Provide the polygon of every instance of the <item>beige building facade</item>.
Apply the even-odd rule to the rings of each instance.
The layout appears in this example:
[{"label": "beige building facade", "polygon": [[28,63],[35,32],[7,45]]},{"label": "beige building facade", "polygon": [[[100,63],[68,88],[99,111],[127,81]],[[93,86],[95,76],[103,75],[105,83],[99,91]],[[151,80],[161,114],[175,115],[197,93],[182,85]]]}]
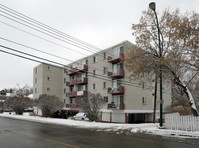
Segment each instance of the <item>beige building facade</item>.
[{"label": "beige building facade", "polygon": [[[101,122],[128,123],[151,122],[153,118],[154,98],[154,80],[151,80],[151,82],[144,82],[140,85],[137,84],[139,82],[129,81],[129,74],[128,70],[124,66],[123,60],[128,53],[128,51],[133,50],[136,46],[128,41],[123,42],[109,48],[87,57],[83,58],[72,63],[66,66],[72,68],[59,68],[42,64],[34,68],[34,81],[33,85],[34,89],[34,98],[38,98],[39,94],[52,94],[58,96],[65,104],[65,110],[70,113],[79,111],[78,107],[75,102],[75,98],[78,96],[82,96],[87,95],[88,91],[94,93],[99,93],[103,96],[106,103],[101,111]],[[164,102],[164,106],[167,106],[171,104],[171,89],[168,85],[164,85],[164,91],[163,96]],[[157,118],[158,114],[159,105],[160,101],[157,101]]]}]

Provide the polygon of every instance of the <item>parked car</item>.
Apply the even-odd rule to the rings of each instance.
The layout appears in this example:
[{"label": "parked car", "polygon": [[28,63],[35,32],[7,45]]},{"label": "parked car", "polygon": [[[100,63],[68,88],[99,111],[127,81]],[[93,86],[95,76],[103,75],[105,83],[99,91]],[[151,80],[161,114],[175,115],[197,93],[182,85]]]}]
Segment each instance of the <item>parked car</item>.
[{"label": "parked car", "polygon": [[78,113],[74,116],[73,116],[75,120],[85,121],[89,121],[89,120],[86,114],[84,113]]}]

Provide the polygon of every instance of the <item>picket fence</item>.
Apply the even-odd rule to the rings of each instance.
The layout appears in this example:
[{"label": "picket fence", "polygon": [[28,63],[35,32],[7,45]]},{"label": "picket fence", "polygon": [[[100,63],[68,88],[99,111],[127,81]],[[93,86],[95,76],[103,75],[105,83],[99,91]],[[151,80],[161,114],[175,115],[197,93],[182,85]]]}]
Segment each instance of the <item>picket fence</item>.
[{"label": "picket fence", "polygon": [[199,117],[189,116],[181,116],[177,113],[173,114],[165,114],[165,128],[168,129],[175,130],[192,131],[192,132],[199,131]]}]

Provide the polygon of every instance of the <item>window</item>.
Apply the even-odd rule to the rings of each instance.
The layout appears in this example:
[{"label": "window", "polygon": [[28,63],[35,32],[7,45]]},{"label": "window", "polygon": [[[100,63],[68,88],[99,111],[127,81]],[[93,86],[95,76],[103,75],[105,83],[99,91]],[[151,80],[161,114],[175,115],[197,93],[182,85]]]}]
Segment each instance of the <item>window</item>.
[{"label": "window", "polygon": [[66,103],[66,99],[64,99],[64,103]]},{"label": "window", "polygon": [[74,76],[70,76],[70,80],[74,80]]},{"label": "window", "polygon": [[66,82],[66,78],[64,78],[64,85]]},{"label": "window", "polygon": [[50,88],[47,88],[47,91],[50,91]]},{"label": "window", "polygon": [[145,89],[145,82],[142,83],[142,88]]},{"label": "window", "polygon": [[108,102],[108,96],[104,96],[104,101],[107,102]]},{"label": "window", "polygon": [[96,70],[93,70],[93,76],[97,75],[96,74]]},{"label": "window", "polygon": [[71,97],[70,99],[70,104],[74,103],[73,102],[73,99]]},{"label": "window", "polygon": [[146,103],[146,97],[142,97],[142,104],[145,105]]},{"label": "window", "polygon": [[89,60],[86,59],[82,60],[82,65],[88,65],[88,61]]},{"label": "window", "polygon": [[104,89],[107,88],[107,82],[103,82],[103,87]]},{"label": "window", "polygon": [[66,89],[64,87],[64,95],[66,93]]},{"label": "window", "polygon": [[35,72],[37,75],[37,69],[36,67]]},{"label": "window", "polygon": [[93,84],[93,90],[96,90],[97,89],[97,85],[94,83]]},{"label": "window", "polygon": [[50,70],[50,66],[48,66],[48,70]]},{"label": "window", "polygon": [[107,53],[104,53],[104,60],[108,59],[107,58]]},{"label": "window", "polygon": [[120,104],[124,103],[123,95],[116,95],[112,97],[112,102],[114,102],[114,104],[118,110],[120,106]]},{"label": "window", "polygon": [[46,79],[50,81],[51,80],[50,77],[46,77],[48,78]]},{"label": "window", "polygon": [[37,82],[37,78],[35,78],[35,85]]},{"label": "window", "polygon": [[64,73],[68,73],[69,72],[65,69],[64,68]]},{"label": "window", "polygon": [[37,93],[37,88],[35,88],[35,93]]},{"label": "window", "polygon": [[94,56],[93,59],[93,63],[96,63],[97,61],[97,56]]},{"label": "window", "polygon": [[103,67],[103,74],[107,74],[108,72],[108,67]]}]

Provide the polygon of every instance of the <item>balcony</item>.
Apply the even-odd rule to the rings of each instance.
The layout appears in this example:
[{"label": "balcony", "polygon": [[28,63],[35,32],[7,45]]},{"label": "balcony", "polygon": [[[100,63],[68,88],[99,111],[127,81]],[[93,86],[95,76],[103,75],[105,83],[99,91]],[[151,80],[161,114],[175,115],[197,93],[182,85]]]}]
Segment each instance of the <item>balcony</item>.
[{"label": "balcony", "polygon": [[116,88],[108,88],[107,92],[108,90],[108,94],[117,95],[123,95],[124,93],[124,86],[120,86]]},{"label": "balcony", "polygon": [[66,96],[72,98],[83,96],[87,96],[87,91],[83,90],[81,91],[74,91],[70,93],[67,93]]},{"label": "balcony", "polygon": [[116,106],[113,101],[112,103],[111,101],[111,103],[107,105],[107,109],[111,109],[120,110],[124,110],[125,108],[125,107],[124,103],[120,103],[117,108]]},{"label": "balcony", "polygon": [[74,84],[79,85],[84,85],[88,83],[88,78],[86,77],[82,78],[84,79],[76,80],[76,83]]},{"label": "balcony", "polygon": [[77,80],[71,80],[70,82],[66,82],[66,86],[70,86],[71,87],[75,85],[84,85],[88,83],[88,78],[84,77],[83,79]]},{"label": "balcony", "polygon": [[113,79],[117,79],[124,78],[124,70],[123,69],[119,69],[117,73],[109,72],[108,73],[108,77],[109,77]]},{"label": "balcony", "polygon": [[66,96],[70,98],[75,98],[77,95],[77,91],[74,91],[70,93],[66,93]]},{"label": "balcony", "polygon": [[77,80],[71,80],[70,82],[66,82],[66,86],[70,86],[70,87],[75,85],[77,82]]},{"label": "balcony", "polygon": [[120,52],[118,57],[114,57],[108,56],[108,62],[114,64],[121,62],[122,59],[124,59],[124,53],[122,52]]},{"label": "balcony", "polygon": [[68,73],[68,75],[73,76],[71,75],[76,75],[77,73],[81,73],[89,71],[88,70],[88,66],[86,65],[82,65],[79,69],[78,67],[76,68],[71,68],[71,69]]},{"label": "balcony", "polygon": [[66,104],[66,108],[69,108],[74,109],[78,108],[78,105],[76,104]]}]

